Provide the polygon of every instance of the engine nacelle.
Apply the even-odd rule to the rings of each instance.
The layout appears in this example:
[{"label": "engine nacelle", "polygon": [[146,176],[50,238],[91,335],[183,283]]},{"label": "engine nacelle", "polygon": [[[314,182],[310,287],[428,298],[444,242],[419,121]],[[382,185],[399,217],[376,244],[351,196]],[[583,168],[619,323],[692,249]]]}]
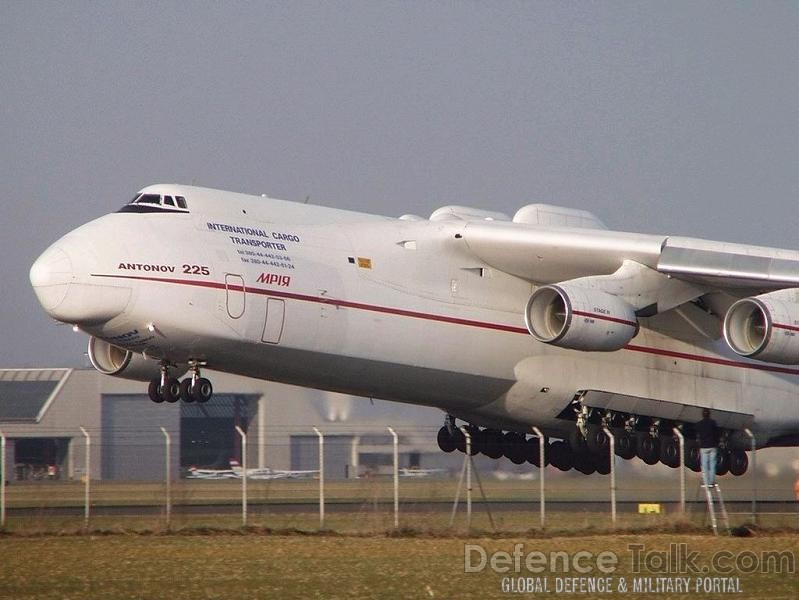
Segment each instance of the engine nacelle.
[{"label": "engine nacelle", "polygon": [[784,364],[799,364],[799,289],[788,289],[739,300],[730,307],[725,316],[723,328],[724,337],[731,349],[739,355],[763,361]]},{"label": "engine nacelle", "polygon": [[[88,356],[93,367],[103,374],[128,379],[140,381],[149,381],[156,377],[160,376],[160,366],[159,361],[145,357],[141,354],[129,351],[92,336],[89,341],[88,350]],[[180,377],[188,370],[187,367],[180,370],[170,369],[170,376]]]},{"label": "engine nacelle", "polygon": [[530,334],[539,341],[571,349],[590,351],[614,351],[623,348],[638,332],[638,323],[634,309],[622,299],[602,291],[564,283],[556,285],[546,285],[539,288],[531,295],[525,310],[525,321]]}]

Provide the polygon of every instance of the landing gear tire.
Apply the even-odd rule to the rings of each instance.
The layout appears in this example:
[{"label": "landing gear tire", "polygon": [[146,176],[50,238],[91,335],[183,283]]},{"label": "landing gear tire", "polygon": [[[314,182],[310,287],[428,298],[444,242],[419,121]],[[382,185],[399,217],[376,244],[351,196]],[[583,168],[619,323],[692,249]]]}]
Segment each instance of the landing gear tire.
[{"label": "landing gear tire", "polygon": [[187,378],[180,382],[180,395],[181,399],[185,402],[190,403],[194,402],[194,397],[192,393],[192,378]]},{"label": "landing gear tire", "polygon": [[570,445],[566,441],[558,440],[553,442],[548,446],[547,450],[549,454],[549,462],[561,471],[568,471],[573,468],[574,464],[573,455]]},{"label": "landing gear tire", "polygon": [[154,379],[150,381],[148,388],[148,395],[152,402],[157,403],[163,403],[164,399],[160,392],[160,377]]},{"label": "landing gear tire", "polygon": [[632,459],[635,455],[635,438],[626,431],[616,432],[615,449],[615,454],[625,460]]},{"label": "landing gear tire", "polygon": [[585,452],[587,448],[586,441],[581,432],[577,427],[569,434],[569,444],[574,455]]},{"label": "landing gear tire", "polygon": [[449,453],[453,452],[456,448],[456,443],[446,426],[440,428],[438,432],[437,439],[439,448],[444,452]]},{"label": "landing gear tire", "polygon": [[591,455],[591,459],[594,465],[596,472],[602,475],[606,475],[610,473],[611,469],[610,457],[608,453],[603,454],[595,454]]},{"label": "landing gear tire", "polygon": [[580,453],[574,455],[573,463],[576,470],[586,475],[590,475],[596,472],[596,466],[590,455],[586,453]]},{"label": "landing gear tire", "polygon": [[[478,426],[471,425],[466,428],[470,436],[470,455],[473,456],[479,453],[481,448],[482,440],[482,433]],[[464,452],[465,450],[465,439],[464,441]]]},{"label": "landing gear tire", "polygon": [[504,435],[502,447],[503,455],[513,462],[515,464],[522,464],[525,460],[525,437],[522,435],[515,432],[509,432]]},{"label": "landing gear tire", "polygon": [[745,451],[741,450],[735,450],[731,452],[729,472],[735,476],[741,476],[748,470],[748,457]]},{"label": "landing gear tire", "polygon": [[209,379],[201,377],[196,380],[195,384],[191,390],[191,394],[196,402],[201,403],[206,403],[213,397],[213,387]]},{"label": "landing gear tire", "polygon": [[680,460],[678,440],[672,436],[662,436],[660,439],[660,461],[664,464],[672,468],[678,468]]},{"label": "landing gear tire", "polygon": [[592,453],[607,453],[609,446],[609,438],[600,426],[594,425],[588,425],[587,433],[585,440],[586,445]]},{"label": "landing gear tire", "polygon": [[[540,446],[540,442],[538,437],[531,437],[524,442],[524,455],[527,462],[537,467],[541,467]],[[544,451],[545,455],[543,463],[545,467],[549,462],[550,458],[547,454],[548,443],[544,442]]]},{"label": "landing gear tire", "polygon": [[160,394],[166,402],[173,403],[177,402],[180,398],[181,392],[181,385],[177,378],[169,377],[166,380],[165,385],[160,386]]},{"label": "landing gear tire", "polygon": [[466,441],[464,433],[459,428],[455,428],[452,433],[452,437],[454,441],[456,449],[461,452],[465,454],[466,446]]},{"label": "landing gear tire", "polygon": [[721,476],[726,475],[730,471],[731,461],[731,454],[729,450],[719,448],[717,452],[716,475]]},{"label": "landing gear tire", "polygon": [[502,455],[502,446],[503,436],[500,431],[492,429],[484,429],[481,435],[482,436],[480,452],[492,459],[499,459]]},{"label": "landing gear tire", "polygon": [[686,467],[695,472],[701,472],[701,455],[699,445],[694,441],[690,441],[686,440],[685,455],[684,459]]},{"label": "landing gear tire", "polygon": [[643,434],[638,441],[636,451],[638,457],[648,465],[653,465],[657,463],[659,459],[659,444],[657,439],[648,434]]}]

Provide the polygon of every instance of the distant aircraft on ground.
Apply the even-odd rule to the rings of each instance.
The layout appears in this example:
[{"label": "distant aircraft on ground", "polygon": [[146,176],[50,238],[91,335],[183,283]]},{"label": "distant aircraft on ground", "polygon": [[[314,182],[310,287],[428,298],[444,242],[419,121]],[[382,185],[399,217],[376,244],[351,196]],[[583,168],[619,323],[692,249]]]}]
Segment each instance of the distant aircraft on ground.
[{"label": "distant aircraft on ground", "polygon": [[411,215],[391,218],[184,185],[154,185],[141,190],[128,204],[65,235],[42,254],[31,268],[31,282],[42,306],[52,317],[88,333],[91,364],[106,374],[149,382],[149,397],[155,402],[206,402],[212,395],[212,383],[200,374],[203,368],[362,396],[440,407],[446,414],[437,442],[444,451],[466,450],[456,419],[468,422],[473,452],[540,465],[538,438],[528,436],[535,425],[548,437],[544,460],[561,469],[606,473],[610,467],[606,428],[614,434],[617,455],[677,467],[680,457],[675,428],[686,438],[686,465],[699,469],[693,426],[708,406],[721,429],[719,472],[744,473],[751,430],[760,446],[799,446],[799,252],[678,237],[609,231],[589,212],[539,204],[524,206],[514,216],[457,206],[440,207],[427,219]]},{"label": "distant aircraft on ground", "polygon": [[[318,476],[319,470],[282,470],[267,468],[254,468],[246,470],[247,479],[260,480],[288,479],[309,478]],[[206,469],[194,467],[189,468],[187,478],[192,479],[241,479],[244,472],[239,462],[234,459],[230,459],[230,469]]]}]

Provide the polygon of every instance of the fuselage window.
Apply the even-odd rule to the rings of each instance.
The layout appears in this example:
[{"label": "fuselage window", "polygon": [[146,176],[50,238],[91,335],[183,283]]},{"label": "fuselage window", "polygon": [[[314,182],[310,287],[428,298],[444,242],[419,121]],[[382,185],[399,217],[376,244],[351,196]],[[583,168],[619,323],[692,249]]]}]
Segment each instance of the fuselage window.
[{"label": "fuselage window", "polygon": [[172,197],[173,196],[164,196],[164,205],[175,206],[175,203]]},{"label": "fuselage window", "polygon": [[176,196],[177,205],[178,207],[183,209],[187,209],[187,205],[186,200],[184,197],[180,196]]},{"label": "fuselage window", "polygon": [[160,195],[152,194],[144,194],[137,200],[137,204],[151,204],[160,205]]}]

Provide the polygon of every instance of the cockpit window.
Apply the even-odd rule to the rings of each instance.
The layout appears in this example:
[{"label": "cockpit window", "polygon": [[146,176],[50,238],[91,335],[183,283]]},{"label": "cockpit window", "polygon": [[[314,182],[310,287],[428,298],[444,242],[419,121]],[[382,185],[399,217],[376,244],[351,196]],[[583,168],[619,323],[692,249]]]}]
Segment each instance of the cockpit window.
[{"label": "cockpit window", "polygon": [[150,213],[156,212],[175,213],[182,213],[186,214],[189,212],[187,202],[185,196],[180,196],[164,195],[148,193],[139,193],[134,197],[132,201],[121,208],[119,212]]}]

